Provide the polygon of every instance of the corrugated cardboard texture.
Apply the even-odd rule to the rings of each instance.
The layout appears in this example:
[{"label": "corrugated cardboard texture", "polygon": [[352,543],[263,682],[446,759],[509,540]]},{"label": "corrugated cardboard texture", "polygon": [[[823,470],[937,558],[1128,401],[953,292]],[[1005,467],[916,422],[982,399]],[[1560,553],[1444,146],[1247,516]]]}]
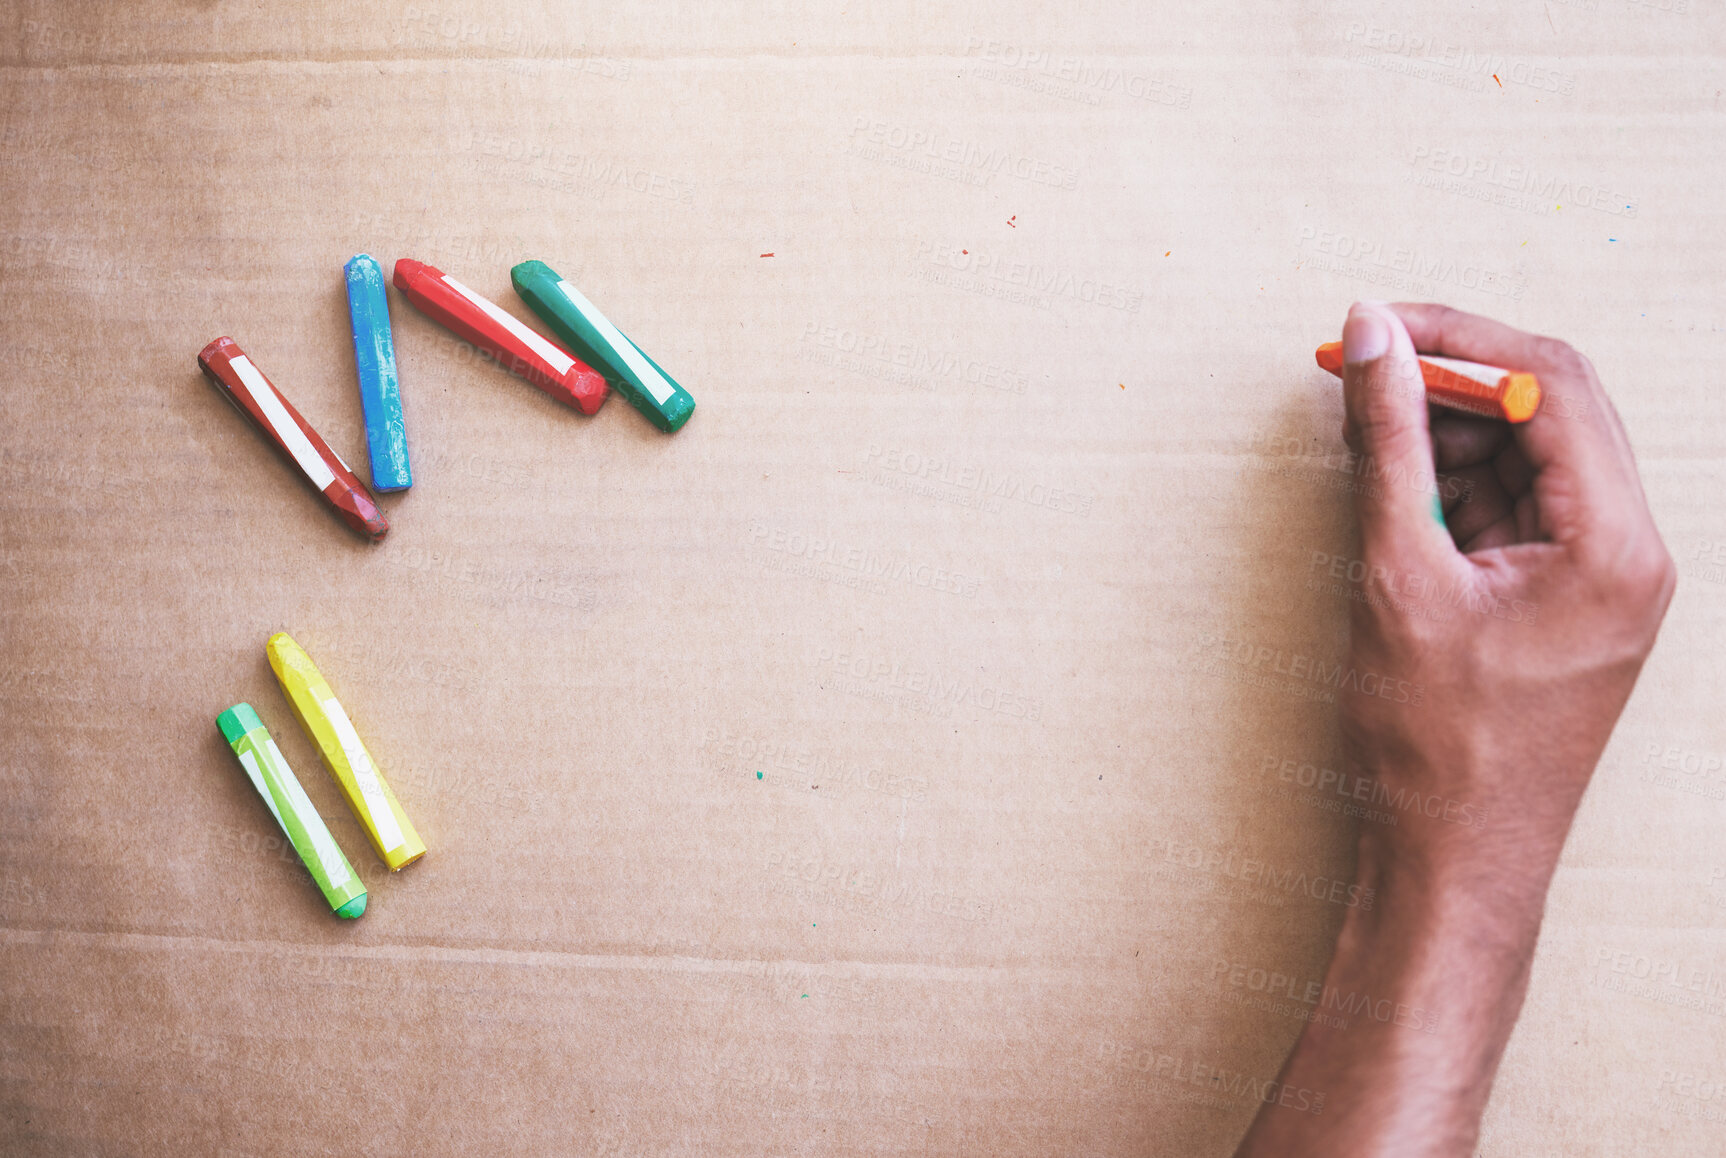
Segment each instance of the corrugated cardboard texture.
[{"label": "corrugated cardboard texture", "polygon": [[[1354,553],[1337,385],[1312,362],[1354,297],[1435,298],[1577,342],[1610,385],[1683,579],[1662,640],[1599,771],[1556,882],[1531,994],[1485,1121],[1485,1156],[1718,1154],[1726,1102],[1726,735],[1719,706],[1726,576],[1720,457],[1726,20],[1700,0],[1515,4],[966,5],[239,4],[12,4],[0,24],[0,600],[0,1148],[11,1154],[1226,1155],[1303,1023],[1232,976],[1320,977],[1345,908],[1356,819],[1300,779],[1336,762],[1334,707],[1299,683],[1219,660],[1218,638],[1333,660],[1344,646],[1347,600],[1313,560]],[[563,272],[698,399],[689,427],[666,438],[617,398],[588,420],[479,359],[390,293],[416,485],[383,501],[394,528],[378,547],[349,534],[196,373],[197,350],[229,334],[367,478],[341,267],[357,251],[429,261],[523,316],[507,268],[533,256]],[[272,682],[262,644],[286,629],[318,660],[432,851],[400,876],[384,874]],[[218,711],[252,701],[372,891],[363,920],[334,920],[215,729]]]}]

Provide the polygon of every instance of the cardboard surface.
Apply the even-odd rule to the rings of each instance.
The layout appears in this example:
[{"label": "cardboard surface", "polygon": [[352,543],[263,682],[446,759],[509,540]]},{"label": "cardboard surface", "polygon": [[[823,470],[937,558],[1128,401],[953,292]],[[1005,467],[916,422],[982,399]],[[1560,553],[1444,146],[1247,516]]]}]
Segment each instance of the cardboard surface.
[{"label": "cardboard surface", "polygon": [[[1320,977],[1345,908],[1355,819],[1300,789],[1301,765],[1335,766],[1334,709],[1301,684],[1223,659],[1219,639],[1328,660],[1341,651],[1348,604],[1314,559],[1353,553],[1335,381],[1312,363],[1354,297],[1432,297],[1575,341],[1598,365],[1640,455],[1647,489],[1684,576],[1663,637],[1592,787],[1554,889],[1531,994],[1488,1111],[1482,1155],[1718,1154],[1726,1099],[1726,737],[1718,704],[1726,601],[1720,381],[1725,19],[1697,0],[1516,4],[963,6],[202,3],[9,3],[0,21],[0,1140],[7,1154],[1228,1154],[1302,1023],[1233,976]],[[697,413],[667,438],[618,398],[587,419],[483,362],[390,293],[415,486],[381,499],[393,530],[375,547],[348,533],[197,374],[203,343],[229,334],[368,480],[341,265],[359,251],[431,262],[525,318],[507,270],[530,256],[552,264],[695,395]],[[383,872],[270,677],[263,641],[285,629],[312,651],[431,851],[397,877]],[[253,702],[372,893],[362,920],[336,921],[234,762],[213,721],[236,700]]]}]

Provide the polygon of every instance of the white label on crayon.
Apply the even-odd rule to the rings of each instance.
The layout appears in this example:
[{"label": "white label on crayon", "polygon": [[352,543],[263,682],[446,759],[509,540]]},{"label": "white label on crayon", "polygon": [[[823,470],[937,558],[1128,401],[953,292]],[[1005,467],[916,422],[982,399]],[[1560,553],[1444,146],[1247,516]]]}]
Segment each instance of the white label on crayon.
[{"label": "white label on crayon", "polygon": [[264,780],[253,751],[248,750],[238,753],[239,760],[258,792],[263,798],[285,835],[288,831],[271,793]]},{"label": "white label on crayon", "polygon": [[574,360],[562,351],[499,307],[470,290],[446,274],[443,279],[448,285],[470,301],[540,356],[560,376],[566,374],[574,364]]},{"label": "white label on crayon", "polygon": [[315,487],[321,491],[335,481],[334,474],[283,406],[272,387],[244,354],[233,358],[230,363],[274,431]]},{"label": "white label on crayon", "polygon": [[557,285],[571,303],[597,331],[634,374],[641,384],[662,407],[673,397],[673,388],[626,336],[621,333],[589,300],[567,281],[560,280]]},{"label": "white label on crayon", "polygon": [[1473,362],[1430,355],[1421,355],[1423,360],[1471,380],[1495,388],[1508,372],[1499,368]]},{"label": "white label on crayon", "polygon": [[322,705],[336,732],[385,853],[392,851],[404,843],[403,836],[368,754],[341,704],[334,697],[322,701]]},{"label": "white label on crayon", "polygon": [[345,859],[299,782],[280,753],[273,739],[269,738],[265,742],[269,753],[281,773],[278,778],[291,811],[299,817],[332,888],[338,888],[346,884],[351,876]]}]

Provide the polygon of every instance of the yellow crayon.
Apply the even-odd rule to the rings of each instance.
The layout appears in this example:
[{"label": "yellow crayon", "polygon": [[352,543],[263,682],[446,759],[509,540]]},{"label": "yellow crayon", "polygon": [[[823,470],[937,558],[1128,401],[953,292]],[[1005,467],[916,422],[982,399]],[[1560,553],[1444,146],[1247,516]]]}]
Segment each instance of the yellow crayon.
[{"label": "yellow crayon", "polygon": [[424,855],[427,850],[359,738],[345,710],[308,654],[284,631],[271,636],[266,646],[270,664],[296,717],[320,753],[330,773],[379,856],[391,871],[399,870]]}]

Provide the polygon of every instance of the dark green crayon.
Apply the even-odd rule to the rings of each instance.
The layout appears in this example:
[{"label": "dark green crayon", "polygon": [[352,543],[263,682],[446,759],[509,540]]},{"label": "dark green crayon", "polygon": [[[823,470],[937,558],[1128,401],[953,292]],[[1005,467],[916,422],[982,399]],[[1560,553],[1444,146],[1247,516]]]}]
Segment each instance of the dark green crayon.
[{"label": "dark green crayon", "polygon": [[695,406],[693,397],[620,331],[578,290],[542,262],[533,259],[512,267],[511,276],[516,292],[568,347],[601,373],[627,400],[664,432],[675,432],[687,421]]}]

